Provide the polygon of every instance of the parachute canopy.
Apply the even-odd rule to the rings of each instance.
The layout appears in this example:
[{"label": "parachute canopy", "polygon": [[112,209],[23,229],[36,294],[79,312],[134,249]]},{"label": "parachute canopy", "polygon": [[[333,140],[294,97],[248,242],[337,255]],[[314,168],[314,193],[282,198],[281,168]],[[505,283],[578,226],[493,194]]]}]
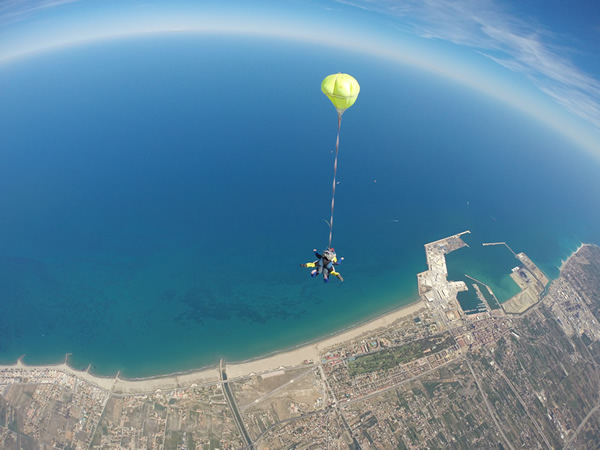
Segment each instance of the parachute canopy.
[{"label": "parachute canopy", "polygon": [[355,102],[359,93],[360,89],[359,83],[351,75],[339,73],[327,76],[322,82],[321,87],[322,91],[331,101],[340,115],[348,108],[352,106]]}]

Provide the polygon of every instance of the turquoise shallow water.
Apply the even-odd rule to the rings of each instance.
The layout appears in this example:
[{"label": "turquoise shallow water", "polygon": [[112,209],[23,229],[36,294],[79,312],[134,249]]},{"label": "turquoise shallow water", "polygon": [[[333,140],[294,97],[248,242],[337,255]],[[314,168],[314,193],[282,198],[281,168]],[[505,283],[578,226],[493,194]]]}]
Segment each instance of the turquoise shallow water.
[{"label": "turquoise shallow water", "polygon": [[[230,361],[247,359],[306,342],[401,306],[416,298],[416,273],[426,269],[423,244],[470,228],[469,249],[451,254],[448,268],[477,277],[502,293],[511,257],[481,246],[479,242],[506,241],[517,251],[524,251],[550,275],[556,277],[558,264],[583,241],[599,242],[597,164],[533,121],[452,83],[403,67],[348,53],[287,43],[192,36],[127,40],[62,50],[5,65],[0,70],[0,83],[12,86],[0,94],[0,191],[0,362],[11,363],[24,353],[29,364],[61,361],[68,351],[76,368],[92,364],[96,373],[145,376],[207,366],[223,357]],[[346,282],[313,280],[298,264],[312,260],[312,249],[327,244],[331,177],[336,126],[335,111],[318,89],[323,76],[340,70],[354,74],[361,84],[361,97],[343,119],[336,203],[334,246],[345,260],[340,269]]]}]

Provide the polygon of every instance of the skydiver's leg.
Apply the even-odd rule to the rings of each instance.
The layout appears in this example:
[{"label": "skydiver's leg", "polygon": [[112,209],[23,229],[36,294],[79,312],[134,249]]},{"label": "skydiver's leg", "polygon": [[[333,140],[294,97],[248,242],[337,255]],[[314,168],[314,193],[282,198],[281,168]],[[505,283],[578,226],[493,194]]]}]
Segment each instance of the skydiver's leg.
[{"label": "skydiver's leg", "polygon": [[336,276],[339,280],[343,282],[344,281],[343,278],[340,273],[335,271],[336,270],[332,270],[331,273],[332,275]]},{"label": "skydiver's leg", "polygon": [[323,267],[323,266],[319,264],[319,261],[315,261],[314,263],[310,263],[312,264],[311,267],[315,267],[315,269],[311,271],[311,276],[314,277],[317,275],[322,273]]},{"label": "skydiver's leg", "polygon": [[310,262],[308,263],[304,263],[300,265],[301,267],[312,268],[316,266],[316,262]]}]

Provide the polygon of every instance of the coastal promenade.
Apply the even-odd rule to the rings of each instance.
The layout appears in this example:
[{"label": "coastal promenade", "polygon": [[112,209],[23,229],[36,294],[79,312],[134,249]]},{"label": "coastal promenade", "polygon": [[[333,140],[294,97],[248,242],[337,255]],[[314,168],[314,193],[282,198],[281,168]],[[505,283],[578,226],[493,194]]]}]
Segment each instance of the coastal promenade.
[{"label": "coastal promenade", "polygon": [[135,394],[160,390],[168,390],[216,382],[219,378],[218,367],[198,371],[141,379],[121,379],[118,372],[115,377],[105,377],[92,374],[88,371],[80,371],[71,367],[66,363],[51,365],[31,365],[24,364],[21,357],[15,365],[0,365],[0,380],[5,372],[29,372],[34,378],[44,382],[49,382],[54,377],[58,376],[62,373],[78,378],[104,391],[116,394]]}]

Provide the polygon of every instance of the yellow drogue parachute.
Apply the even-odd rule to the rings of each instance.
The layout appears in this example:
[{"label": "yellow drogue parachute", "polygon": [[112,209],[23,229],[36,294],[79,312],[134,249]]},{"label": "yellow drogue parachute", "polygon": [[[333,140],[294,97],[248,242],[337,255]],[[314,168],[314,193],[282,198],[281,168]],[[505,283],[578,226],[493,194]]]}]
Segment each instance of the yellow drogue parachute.
[{"label": "yellow drogue parachute", "polygon": [[347,74],[338,73],[327,76],[322,82],[321,85],[322,92],[330,99],[340,116],[344,113],[343,112],[354,104],[360,91],[360,87],[355,78]]},{"label": "yellow drogue parachute", "polygon": [[328,249],[332,247],[332,237],[336,180],[337,166],[339,146],[339,142],[342,114],[355,103],[361,88],[355,78],[347,74],[338,73],[327,76],[321,83],[322,92],[330,99],[337,111],[338,115],[338,125],[334,165],[333,186],[332,190],[331,217],[329,224],[330,228]]}]

